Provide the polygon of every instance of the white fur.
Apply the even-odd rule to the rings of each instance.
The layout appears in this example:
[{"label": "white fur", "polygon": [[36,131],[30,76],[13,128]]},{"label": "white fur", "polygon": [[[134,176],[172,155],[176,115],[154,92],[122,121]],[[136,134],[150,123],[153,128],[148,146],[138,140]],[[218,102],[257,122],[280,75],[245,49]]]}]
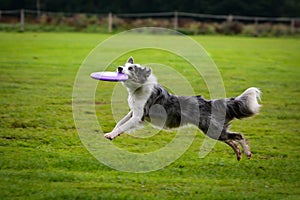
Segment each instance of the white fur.
[{"label": "white fur", "polygon": [[256,114],[258,113],[261,106],[258,102],[257,99],[261,100],[261,92],[258,88],[252,87],[246,90],[239,96],[235,99],[246,99],[247,105],[250,111]]},{"label": "white fur", "polygon": [[[122,133],[127,132],[133,130],[137,128],[143,124],[144,110],[145,106],[151,95],[155,86],[157,86],[157,80],[155,76],[151,74],[151,69],[146,68],[138,64],[133,64],[133,58],[131,57],[124,66],[120,67],[120,73],[124,73],[128,75],[129,79],[121,83],[127,88],[129,96],[128,97],[128,103],[130,108],[130,112],[121,120],[117,124],[111,132],[104,135],[107,139],[113,139]],[[260,99],[261,91],[257,88],[251,87],[242,93],[240,96],[236,97],[237,100],[242,100],[241,102],[245,103],[246,108],[253,114],[257,114],[261,105],[258,104],[258,99]],[[251,155],[250,150],[248,146],[243,139],[242,144],[247,155],[249,158]],[[230,142],[226,142],[239,154],[239,150],[234,143]],[[193,103],[192,99],[184,97],[180,97],[185,100],[189,99],[189,105],[199,105],[194,103]],[[160,129],[164,127],[164,122],[162,121],[157,121]],[[188,110],[187,108],[186,112],[189,112],[193,117],[193,110]],[[241,135],[234,133],[226,132],[226,134],[237,135]],[[190,123],[194,123],[194,121],[190,119]],[[154,114],[155,113],[159,112],[154,110]],[[150,109],[154,109],[158,107],[154,107]],[[190,114],[186,114],[187,117]],[[155,120],[151,121],[155,123]],[[198,121],[196,124],[199,125]],[[162,118],[157,119],[162,120]],[[204,102],[206,101],[202,99]]]},{"label": "white fur", "polygon": [[[121,120],[119,121],[113,130],[113,131],[104,135],[107,139],[113,139],[124,132],[129,131],[138,127],[142,125],[143,124],[141,120],[143,116],[144,112],[144,107],[146,103],[152,92],[152,90],[155,84],[157,84],[157,80],[155,76],[151,74],[148,78],[146,82],[142,84],[129,80],[131,79],[126,80],[128,81],[122,82],[123,86],[127,88],[129,94],[128,99],[128,103],[130,108],[130,112]],[[131,70],[127,69],[133,65],[133,64],[128,62],[123,66],[123,73],[129,75]],[[139,66],[137,67],[144,68],[138,64],[134,64],[134,65]]]}]

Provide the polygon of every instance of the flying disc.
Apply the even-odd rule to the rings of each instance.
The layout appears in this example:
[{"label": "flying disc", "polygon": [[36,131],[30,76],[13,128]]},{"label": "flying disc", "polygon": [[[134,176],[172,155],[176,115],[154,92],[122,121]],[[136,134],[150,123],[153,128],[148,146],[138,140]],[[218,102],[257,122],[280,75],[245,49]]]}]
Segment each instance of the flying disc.
[{"label": "flying disc", "polygon": [[116,82],[121,81],[125,81],[129,78],[128,77],[126,74],[114,72],[93,72],[95,73],[91,73],[90,77],[97,80],[106,81],[111,81]]}]

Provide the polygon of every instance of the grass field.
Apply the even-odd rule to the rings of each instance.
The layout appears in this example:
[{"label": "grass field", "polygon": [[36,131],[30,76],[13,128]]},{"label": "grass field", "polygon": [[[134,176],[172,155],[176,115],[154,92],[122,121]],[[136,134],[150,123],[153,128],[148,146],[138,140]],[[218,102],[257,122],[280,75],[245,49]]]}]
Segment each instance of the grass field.
[{"label": "grass field", "polygon": [[[233,122],[232,129],[243,133],[248,138],[254,156],[250,161],[244,157],[240,162],[236,161],[233,151],[225,144],[217,143],[212,152],[203,159],[199,159],[199,147],[204,138],[203,133],[198,133],[193,143],[183,156],[172,164],[158,171],[138,174],[121,172],[110,168],[97,161],[85,148],[78,137],[72,114],[72,90],[77,71],[85,57],[100,42],[110,35],[69,33],[0,33],[0,92],[1,96],[0,123],[0,195],[1,199],[300,199],[300,55],[300,40],[292,38],[258,38],[211,36],[198,36],[193,38],[204,46],[210,54],[219,68],[224,82],[227,96],[234,96],[251,86],[259,87],[263,92],[263,106],[260,114],[254,118]],[[138,139],[123,135],[115,143],[121,145],[127,145],[129,150],[136,151],[139,147]],[[155,148],[156,142],[168,141],[172,137],[172,133],[167,133],[165,137],[160,134],[151,140],[149,149]],[[113,128],[114,121],[104,120],[106,132]],[[198,92],[208,97],[205,85],[200,84]],[[157,62],[163,59],[163,55],[152,53]],[[142,63],[148,55],[141,55],[135,58]],[[104,96],[100,101],[109,102],[110,98]],[[173,66],[180,69],[180,62]],[[194,79],[192,73],[189,79]]]}]

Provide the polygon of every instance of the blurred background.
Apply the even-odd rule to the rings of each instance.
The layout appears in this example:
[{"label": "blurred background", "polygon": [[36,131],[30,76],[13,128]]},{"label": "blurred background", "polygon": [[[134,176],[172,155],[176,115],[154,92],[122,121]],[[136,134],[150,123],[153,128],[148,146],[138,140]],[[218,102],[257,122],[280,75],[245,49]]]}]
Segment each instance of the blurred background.
[{"label": "blurred background", "polygon": [[[175,0],[171,1],[147,0],[1,0],[0,7],[0,188],[0,200],[25,199],[36,199],[59,200],[72,199],[89,200],[93,199],[132,200],[151,199],[174,200],[217,199],[221,200],[244,199],[248,200],[267,199],[300,199],[300,19],[300,0]],[[127,113],[127,91],[119,83],[99,82],[94,101],[84,98],[91,93],[85,90],[77,96],[83,96],[83,101],[74,101],[74,88],[82,85],[75,82],[81,69],[87,72],[86,77],[79,77],[84,81],[97,83],[89,77],[90,73],[104,70],[111,71],[123,64],[129,56],[133,56],[138,63],[149,64],[159,79],[160,83],[171,91],[184,91],[178,95],[192,94],[185,85],[174,79],[174,71],[189,82],[196,93],[208,99],[210,95],[207,83],[185,58],[174,52],[158,48],[154,45],[140,45],[137,41],[150,41],[147,35],[112,43],[111,39],[121,38],[117,33],[134,28],[147,26],[164,27],[184,33],[189,37],[153,34],[155,43],[169,42],[171,46],[202,59],[198,66],[206,68],[212,65],[204,65],[203,53],[192,50],[189,45],[180,43],[184,37],[203,47],[218,68],[223,81],[227,97],[234,97],[240,94],[247,88],[253,86],[260,88],[263,92],[261,113],[253,119],[233,121],[231,130],[243,133],[249,141],[253,155],[250,161],[245,156],[238,163],[233,152],[226,144],[218,142],[206,158],[200,159],[199,152],[205,138],[201,132],[197,133],[190,147],[177,161],[162,169],[147,173],[126,173],[113,169],[98,161],[89,151],[92,146],[85,146],[79,133],[80,127],[75,122],[73,105],[91,105],[96,109],[79,109],[84,113],[82,118],[88,126],[95,113],[102,130],[96,128],[91,131],[86,131],[86,137],[91,138],[97,143],[104,133],[110,132],[116,124],[117,117]],[[154,152],[168,146],[178,135],[168,131],[152,132],[143,129],[133,134],[125,134],[110,143],[120,149],[142,155]],[[168,160],[170,156],[166,153],[166,159],[153,159],[153,163]],[[104,54],[94,50],[100,45]],[[130,159],[123,164],[136,164]],[[111,65],[100,64],[109,60]],[[160,66],[165,66],[167,70],[163,72]],[[102,146],[96,150],[104,152]],[[91,70],[90,66],[95,66],[95,70]]]},{"label": "blurred background", "polygon": [[15,0],[2,0],[0,7],[0,31],[77,31],[86,32],[113,33],[139,27],[150,26],[171,28],[190,35],[203,34],[220,34],[235,35],[237,34],[255,36],[271,36],[292,35],[299,34],[300,20],[300,0],[294,0],[215,0],[174,0],[170,2],[161,0],[129,1],[115,0],[111,1],[107,0]]}]

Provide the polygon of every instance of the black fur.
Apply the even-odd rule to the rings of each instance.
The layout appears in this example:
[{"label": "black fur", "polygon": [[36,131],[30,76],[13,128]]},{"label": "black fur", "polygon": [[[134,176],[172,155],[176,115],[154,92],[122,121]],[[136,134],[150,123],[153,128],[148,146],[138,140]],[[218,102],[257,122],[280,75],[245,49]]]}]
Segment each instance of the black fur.
[{"label": "black fur", "polygon": [[[254,114],[247,108],[246,99],[239,99],[233,98],[213,100],[207,100],[200,96],[177,96],[171,94],[161,86],[158,83],[153,89],[152,93],[144,107],[144,115],[142,120],[151,120],[151,124],[155,121],[160,122],[164,122],[163,128],[175,128],[183,125],[190,124],[196,125],[201,130],[211,138],[224,141],[230,139],[238,140],[243,138],[240,134],[232,133],[227,131],[230,121],[236,118],[238,119],[251,116]],[[159,104],[164,111],[158,111],[157,109],[153,112],[151,112],[151,107]],[[216,133],[207,134],[210,126]]]},{"label": "black fur", "polygon": [[157,83],[156,77],[152,74],[151,69],[142,66],[138,64],[134,64],[133,58],[131,56],[124,66],[118,68],[118,72],[128,74],[128,80],[121,83],[127,88],[129,95],[128,101],[131,112],[118,122],[113,131],[104,135],[108,139],[113,139],[124,132],[135,128],[140,121],[148,120],[152,124],[161,128],[174,128],[189,124],[195,125],[209,137],[218,140],[222,141],[229,145],[235,152],[238,160],[241,160],[241,151],[237,144],[243,145],[242,146],[248,158],[251,158],[251,152],[246,140],[242,134],[230,132],[228,128],[231,120],[235,118],[239,119],[251,116],[258,113],[260,106],[257,101],[260,97],[261,91],[256,87],[249,88],[237,97],[212,100],[207,100],[200,96],[177,96],[170,93]]}]

